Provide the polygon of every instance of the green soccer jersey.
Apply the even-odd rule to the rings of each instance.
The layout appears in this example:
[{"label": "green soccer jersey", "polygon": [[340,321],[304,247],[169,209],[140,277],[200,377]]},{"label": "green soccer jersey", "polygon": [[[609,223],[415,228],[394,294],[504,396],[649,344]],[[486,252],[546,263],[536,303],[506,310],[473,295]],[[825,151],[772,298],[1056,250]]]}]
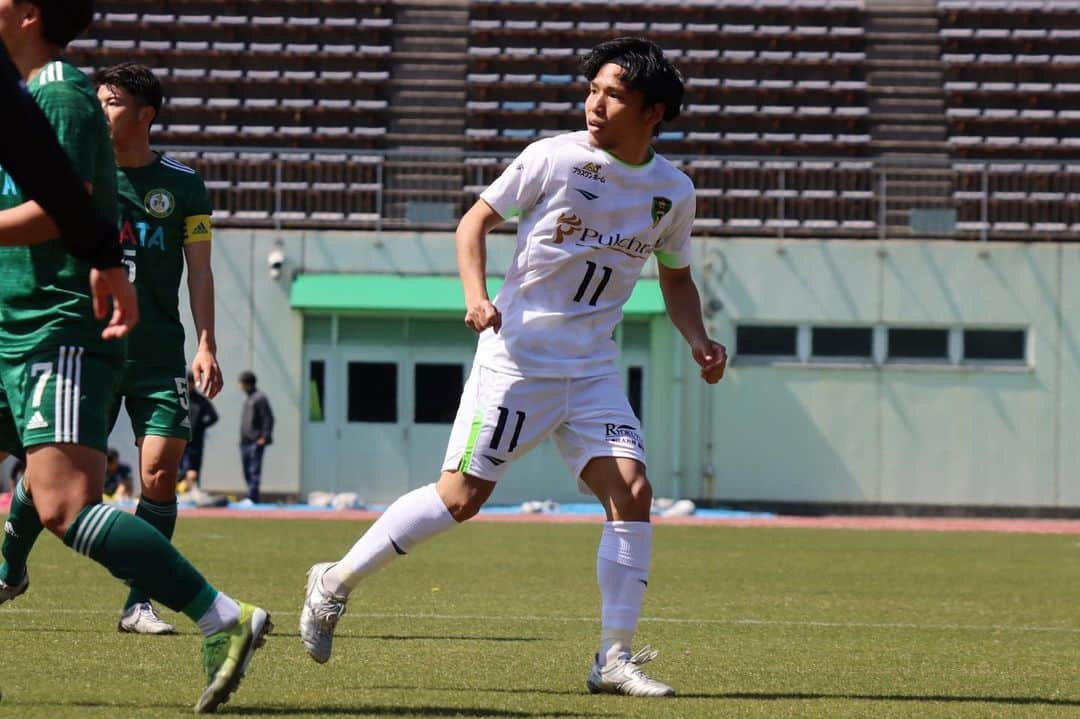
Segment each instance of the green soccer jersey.
[{"label": "green soccer jersey", "polygon": [[194,170],[165,155],[159,155],[155,161],[143,167],[117,169],[120,221],[120,240],[131,279],[137,290],[141,319],[129,337],[127,360],[140,365],[184,365],[184,332],[179,313],[179,290],[184,264],[184,247],[193,243],[210,241],[212,236],[210,202],[204,183]]},{"label": "green soccer jersey", "polygon": [[[93,319],[88,277],[89,265],[68,255],[58,238],[33,246],[0,247],[0,358],[17,359],[31,352],[67,346],[82,346],[86,351],[114,356],[123,353],[123,343],[103,341],[99,336],[106,322]],[[81,178],[92,185],[92,197],[99,213],[108,218],[115,218],[117,213],[116,168],[109,130],[93,85],[85,75],[72,65],[60,60],[48,63],[28,84],[28,90],[53,127],[59,141]],[[28,200],[5,171],[0,167],[0,210],[13,208]],[[3,138],[5,142],[18,142],[19,138]]]}]

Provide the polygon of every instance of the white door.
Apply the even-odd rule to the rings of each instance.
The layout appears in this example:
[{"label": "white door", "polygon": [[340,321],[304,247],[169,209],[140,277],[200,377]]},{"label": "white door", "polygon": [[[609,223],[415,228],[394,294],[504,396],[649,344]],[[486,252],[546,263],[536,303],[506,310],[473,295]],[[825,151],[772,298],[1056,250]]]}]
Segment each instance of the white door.
[{"label": "white door", "polygon": [[387,503],[407,491],[410,482],[406,417],[402,415],[408,406],[409,378],[401,375],[407,348],[392,346],[339,347],[338,387],[342,387],[336,420],[340,430],[337,444],[338,474],[337,490],[357,492],[364,501],[377,503]]},{"label": "white door", "polygon": [[471,345],[463,343],[458,345],[440,346],[425,346],[419,352],[416,346],[412,348],[409,361],[402,371],[408,373],[410,395],[406,403],[408,425],[406,430],[410,468],[410,486],[414,488],[434,481],[438,478],[454,418],[460,401],[462,389],[470,371],[473,354]]},{"label": "white door", "polygon": [[304,371],[306,384],[303,390],[303,475],[301,479],[301,486],[305,496],[313,491],[337,491],[337,456],[340,425],[336,418],[340,415],[341,387],[334,381],[338,374],[336,353],[330,346],[308,345],[305,349]]}]

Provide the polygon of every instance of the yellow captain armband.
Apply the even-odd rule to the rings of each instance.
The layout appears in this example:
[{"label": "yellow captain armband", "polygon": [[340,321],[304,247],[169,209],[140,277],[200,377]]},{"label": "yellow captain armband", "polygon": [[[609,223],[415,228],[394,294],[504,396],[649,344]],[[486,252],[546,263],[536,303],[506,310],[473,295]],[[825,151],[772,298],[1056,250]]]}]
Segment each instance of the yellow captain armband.
[{"label": "yellow captain armband", "polygon": [[211,217],[208,213],[203,215],[193,215],[185,218],[185,223],[184,244],[190,244],[209,241],[212,239],[212,228]]}]

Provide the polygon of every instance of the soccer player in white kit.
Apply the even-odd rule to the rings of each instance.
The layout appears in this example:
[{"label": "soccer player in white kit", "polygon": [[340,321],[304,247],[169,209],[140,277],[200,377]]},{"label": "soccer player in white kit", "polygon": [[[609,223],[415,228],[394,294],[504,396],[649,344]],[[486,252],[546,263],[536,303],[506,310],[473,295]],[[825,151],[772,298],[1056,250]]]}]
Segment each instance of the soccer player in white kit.
[{"label": "soccer player in white kit", "polygon": [[[395,500],[339,562],[315,564],[310,570],[299,630],[306,651],[317,663],[329,660],[334,629],[350,593],[363,578],[427,539],[476,515],[511,463],[551,434],[567,466],[600,500],[607,514],[599,546],[596,572],[602,596],[601,642],[586,684],[589,691],[644,696],[671,696],[674,689],[645,675],[640,666],[655,656],[654,650],[630,652],[649,572],[652,533],[649,521],[652,495],[639,421],[629,405],[616,368],[617,348],[612,336],[645,262],[655,254],[667,312],[689,345],[705,383],[720,381],[726,364],[726,349],[708,337],[690,267],[695,198],[691,180],[649,146],[661,122],[678,117],[684,92],[680,75],[653,42],[621,37],[594,47],[581,66],[590,83],[585,107],[587,130],[544,139],[529,145],[462,218],[456,233],[457,258],[467,306],[465,323],[480,335],[473,368],[465,386],[438,482],[414,490]],[[516,253],[501,290],[492,302],[485,288],[485,234],[515,214],[519,217]]]}]

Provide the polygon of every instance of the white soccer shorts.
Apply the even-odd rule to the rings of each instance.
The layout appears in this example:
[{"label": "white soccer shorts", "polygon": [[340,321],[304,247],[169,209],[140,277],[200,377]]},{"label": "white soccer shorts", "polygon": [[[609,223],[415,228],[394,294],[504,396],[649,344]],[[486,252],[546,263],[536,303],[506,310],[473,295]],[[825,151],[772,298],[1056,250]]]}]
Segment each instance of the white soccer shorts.
[{"label": "white soccer shorts", "polygon": [[645,449],[639,422],[628,402],[619,376],[614,374],[583,378],[522,378],[474,365],[463,391],[442,467],[443,471],[459,471],[488,481],[498,481],[510,463],[524,455],[550,435],[554,435],[556,447],[574,477],[578,479],[589,460],[598,457],[626,457],[646,464]]}]

